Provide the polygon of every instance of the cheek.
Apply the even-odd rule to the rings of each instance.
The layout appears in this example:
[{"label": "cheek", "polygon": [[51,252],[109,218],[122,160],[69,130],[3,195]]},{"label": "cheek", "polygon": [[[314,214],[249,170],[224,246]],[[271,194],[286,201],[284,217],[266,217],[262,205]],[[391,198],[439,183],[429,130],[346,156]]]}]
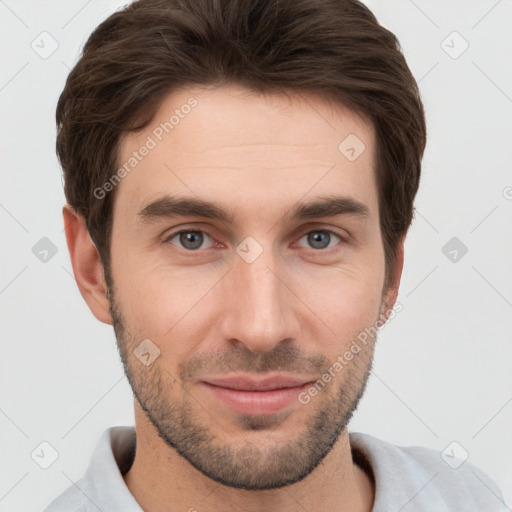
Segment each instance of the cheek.
[{"label": "cheek", "polygon": [[[141,340],[147,338],[155,342],[161,350],[162,362],[171,370],[177,362],[188,358],[193,354],[199,344],[207,338],[209,330],[213,328],[212,320],[215,316],[215,308],[220,298],[211,293],[219,277],[215,274],[198,271],[198,267],[189,269],[182,267],[177,269],[139,265],[132,267],[126,263],[119,267],[119,276],[116,283],[117,299],[121,306],[125,320],[130,328]],[[124,271],[124,276],[120,275]]]},{"label": "cheek", "polygon": [[383,273],[379,272],[379,265],[358,268],[326,271],[321,279],[319,275],[312,281],[307,277],[303,283],[301,299],[309,306],[314,315],[307,315],[311,322],[315,322],[324,335],[321,342],[322,348],[326,353],[337,354],[344,347],[350,345],[351,341],[367,328],[374,325],[379,316],[381,300],[381,291],[383,280]]}]

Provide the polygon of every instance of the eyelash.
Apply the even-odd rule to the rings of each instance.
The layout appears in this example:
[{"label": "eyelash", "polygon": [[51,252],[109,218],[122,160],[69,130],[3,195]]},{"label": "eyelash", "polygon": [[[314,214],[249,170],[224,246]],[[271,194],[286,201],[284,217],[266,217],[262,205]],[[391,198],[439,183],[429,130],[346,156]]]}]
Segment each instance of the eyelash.
[{"label": "eyelash", "polygon": [[[183,233],[201,233],[209,237],[215,241],[215,239],[205,231],[200,229],[182,229],[171,234],[165,237],[163,241],[165,243],[171,243],[171,240],[177,236]],[[319,228],[317,229],[313,229],[304,233],[300,236],[299,240],[305,236],[311,233],[327,233],[336,237],[340,240],[340,244],[347,242],[347,238],[332,230]],[[322,249],[309,248],[313,251],[321,253],[328,253],[337,248],[339,244],[338,244],[333,247],[330,247]],[[190,250],[182,247],[177,247],[185,252],[192,253],[197,253],[201,251],[201,249]]]}]

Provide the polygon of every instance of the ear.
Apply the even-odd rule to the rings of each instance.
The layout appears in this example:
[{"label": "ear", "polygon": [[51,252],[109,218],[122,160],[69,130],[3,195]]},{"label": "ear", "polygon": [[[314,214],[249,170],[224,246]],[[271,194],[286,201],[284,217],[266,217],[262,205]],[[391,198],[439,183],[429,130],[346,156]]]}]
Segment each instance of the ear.
[{"label": "ear", "polygon": [[394,306],[398,295],[400,282],[403,269],[404,257],[404,251],[405,235],[403,235],[397,247],[395,266],[393,270],[393,278],[391,283],[387,290],[384,292],[383,297],[380,314],[380,317],[383,321],[385,323],[390,315]]},{"label": "ear", "polygon": [[103,266],[97,250],[90,237],[84,218],[75,212],[70,205],[66,204],[62,209],[67,243],[74,274],[80,293],[97,319],[104,323],[112,325],[112,321],[109,309],[109,303],[107,297],[108,288],[105,279]]}]

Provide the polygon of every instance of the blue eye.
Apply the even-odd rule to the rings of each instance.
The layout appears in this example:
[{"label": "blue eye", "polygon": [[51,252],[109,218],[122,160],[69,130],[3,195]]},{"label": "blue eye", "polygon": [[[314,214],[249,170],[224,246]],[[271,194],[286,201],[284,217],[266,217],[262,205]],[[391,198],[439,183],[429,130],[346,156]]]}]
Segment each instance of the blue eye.
[{"label": "blue eye", "polygon": [[[164,242],[169,242],[179,247],[188,251],[196,251],[200,249],[205,249],[214,245],[215,241],[206,232],[199,230],[183,230],[175,233],[166,238]],[[334,232],[329,230],[313,230],[303,235],[300,240],[306,238],[310,248],[320,251],[334,247],[336,243],[332,244],[337,238],[338,242],[345,240],[341,236]],[[206,239],[210,239],[211,243],[210,246],[202,247]],[[178,243],[173,242],[174,239],[178,239]]]},{"label": "blue eye", "polygon": [[311,248],[321,250],[327,249],[331,247],[330,244],[333,240],[332,239],[332,235],[339,240],[337,241],[342,241],[342,238],[337,234],[332,231],[328,230],[315,230],[307,233],[301,237],[301,241],[303,238],[307,238],[307,243],[310,244]]},{"label": "blue eye", "polygon": [[181,247],[187,250],[194,251],[200,249],[206,237],[212,240],[210,236],[205,233],[206,232],[195,230],[183,230],[185,231],[180,231],[170,236],[170,237],[165,240],[171,242],[174,238],[178,237]]}]

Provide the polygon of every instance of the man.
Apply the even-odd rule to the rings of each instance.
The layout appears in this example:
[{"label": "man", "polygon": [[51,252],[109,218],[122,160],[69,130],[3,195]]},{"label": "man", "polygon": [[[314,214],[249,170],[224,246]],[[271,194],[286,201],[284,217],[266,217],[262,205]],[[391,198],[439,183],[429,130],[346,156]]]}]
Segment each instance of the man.
[{"label": "man", "polygon": [[365,388],[371,368],[377,330],[393,313],[402,272],[404,239],[411,221],[426,139],[424,112],[416,84],[393,35],[378,24],[371,12],[356,0],[140,0],[107,18],[89,37],[80,60],[70,74],[57,107],[57,150],[64,172],[67,203],[63,211],[68,246],[79,290],[97,319],[114,327],[120,355],[135,398],[135,427],[112,427],[102,435],[84,478],[52,502],[46,511],[275,511],[504,510],[499,489],[485,474],[467,462],[455,471],[435,451],[417,447],[401,448],[362,433],[348,433],[347,426]]}]

